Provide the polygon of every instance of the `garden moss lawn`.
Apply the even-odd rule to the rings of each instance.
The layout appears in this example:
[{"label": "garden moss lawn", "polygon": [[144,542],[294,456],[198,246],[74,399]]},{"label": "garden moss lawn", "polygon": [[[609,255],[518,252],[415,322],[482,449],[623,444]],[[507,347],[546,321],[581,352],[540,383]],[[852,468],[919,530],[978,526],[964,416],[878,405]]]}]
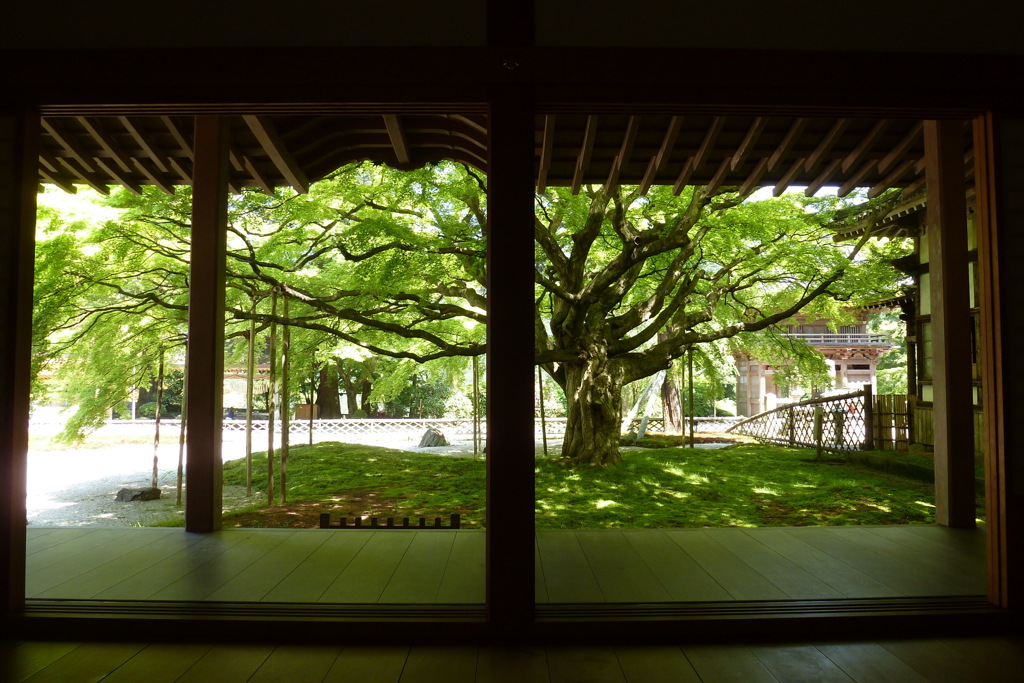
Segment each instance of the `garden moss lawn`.
[{"label": "garden moss lawn", "polygon": [[[813,451],[756,444],[713,449],[667,448],[623,451],[623,464],[617,467],[568,469],[557,460],[536,460],[537,528],[658,528],[687,527],[922,524],[934,522],[933,487],[927,483],[842,462],[836,458],[816,459]],[[485,506],[485,461],[409,452],[369,446],[327,442],[308,446],[292,446],[288,468],[288,504],[265,507],[265,493],[254,495],[254,507],[225,515],[225,526],[260,527],[317,527],[320,513],[329,511],[334,519],[341,516],[430,517],[461,513],[465,527],[483,527]],[[244,485],[244,461],[225,463],[224,484]],[[254,490],[265,491],[266,453],[254,454]]]}]

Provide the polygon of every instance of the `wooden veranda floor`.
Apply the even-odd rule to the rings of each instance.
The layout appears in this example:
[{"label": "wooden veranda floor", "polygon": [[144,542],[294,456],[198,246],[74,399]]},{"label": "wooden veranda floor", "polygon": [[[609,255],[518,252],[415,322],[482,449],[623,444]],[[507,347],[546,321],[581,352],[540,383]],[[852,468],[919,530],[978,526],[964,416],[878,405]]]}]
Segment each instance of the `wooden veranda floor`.
[{"label": "wooden veranda floor", "polygon": [[[231,529],[209,534],[192,534],[176,528],[103,529],[29,528],[26,597],[31,600],[144,601],[204,601],[278,603],[478,604],[484,601],[484,531],[370,531]],[[984,531],[918,526],[897,527],[805,527],[799,528],[543,531],[537,533],[537,603],[636,603],[811,600],[985,595],[986,585]]]}]

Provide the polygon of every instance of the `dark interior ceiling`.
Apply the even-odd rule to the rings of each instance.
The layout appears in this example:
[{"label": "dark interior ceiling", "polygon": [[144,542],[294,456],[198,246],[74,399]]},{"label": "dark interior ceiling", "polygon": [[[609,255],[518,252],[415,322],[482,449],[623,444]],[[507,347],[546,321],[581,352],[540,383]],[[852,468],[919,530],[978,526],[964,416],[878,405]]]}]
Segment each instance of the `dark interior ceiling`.
[{"label": "dark interior ceiling", "polygon": [[[743,188],[771,186],[778,195],[791,186],[806,186],[808,195],[825,186],[838,186],[840,196],[865,186],[873,196],[892,186],[912,192],[924,185],[922,124],[919,120],[896,118],[847,118],[735,115],[607,114],[566,113],[536,116],[534,153],[538,188],[608,183],[673,186],[678,193],[685,185]],[[487,171],[487,115],[480,113],[402,113],[386,114],[230,115],[230,186],[233,191],[291,186],[299,191],[348,162],[367,160],[403,169],[448,159]],[[121,185],[137,192],[146,184],[167,190],[192,183],[192,117],[185,115],[144,114],[120,116],[44,116],[39,180],[73,191],[75,184],[84,184],[106,193],[108,185]],[[969,129],[965,128],[965,160],[971,160]]]}]

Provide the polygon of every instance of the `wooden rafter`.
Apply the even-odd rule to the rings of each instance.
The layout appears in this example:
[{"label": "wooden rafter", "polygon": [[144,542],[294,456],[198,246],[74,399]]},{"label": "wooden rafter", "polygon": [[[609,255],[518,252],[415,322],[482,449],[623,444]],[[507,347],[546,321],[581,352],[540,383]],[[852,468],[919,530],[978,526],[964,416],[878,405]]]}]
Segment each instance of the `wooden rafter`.
[{"label": "wooden rafter", "polygon": [[73,194],[77,194],[77,188],[72,184],[56,173],[45,169],[40,169],[39,173],[41,178],[45,181],[58,187],[68,193]]},{"label": "wooden rafter", "polygon": [[571,187],[572,194],[578,194],[582,186],[584,174],[588,171],[595,141],[598,121],[598,116],[592,115],[587,117],[587,120],[582,147],[578,156]]},{"label": "wooden rafter", "polygon": [[815,194],[833,178],[834,174],[841,164],[842,160],[837,158],[832,160],[826,167],[805,189],[805,196],[811,197]]},{"label": "wooden rafter", "polygon": [[88,185],[97,191],[104,195],[109,195],[109,189],[102,179],[98,178],[93,171],[87,171],[82,168],[76,166],[75,163],[82,164],[76,159],[69,159],[58,156],[58,161],[79,180],[83,183]]},{"label": "wooden rafter", "polygon": [[272,182],[260,170],[252,158],[246,155],[243,159],[244,167],[246,171],[261,190],[268,195],[274,195],[274,187]]},{"label": "wooden rafter", "polygon": [[694,157],[691,156],[687,158],[673,186],[673,194],[677,196],[679,195],[687,184],[692,174],[694,167]]},{"label": "wooden rafter", "polygon": [[86,173],[93,173],[95,169],[91,161],[91,155],[84,151],[72,135],[64,131],[52,122],[44,118],[42,121],[42,126],[46,132],[64,148],[72,158],[80,164]]},{"label": "wooden rafter", "polygon": [[767,121],[766,117],[757,117],[751,125],[740,145],[732,156],[731,167],[734,170],[746,161],[755,146],[760,135],[764,128]]},{"label": "wooden rafter", "polygon": [[651,160],[640,183],[640,194],[645,196],[658,173],[662,171],[668,160],[676,144],[683,120],[683,116],[672,116],[670,120],[659,150]]},{"label": "wooden rafter", "polygon": [[547,184],[547,179],[553,154],[554,144],[554,136],[556,120],[556,115],[545,115],[544,122],[543,135],[541,149],[541,154],[538,166],[537,187],[537,192],[542,193],[546,190]]},{"label": "wooden rafter", "polygon": [[878,196],[901,180],[904,175],[914,166],[915,162],[913,159],[907,159],[895,168],[884,180],[870,188],[868,192],[868,197],[873,198]]},{"label": "wooden rafter", "polygon": [[[101,148],[120,168],[125,173],[130,173],[132,166],[129,157],[103,128],[99,121],[82,116],[76,117],[76,119],[79,123],[93,138],[98,143]],[[99,161],[98,157],[95,158]]]},{"label": "wooden rafter", "polygon": [[630,116],[620,149],[614,160],[607,180],[605,184],[606,192],[618,185],[620,173],[623,167],[627,162],[632,152],[635,140],[640,124],[640,116]]},{"label": "wooden rafter", "polygon": [[862,182],[869,173],[877,169],[877,161],[869,160],[839,188],[838,195],[840,197],[848,196],[855,188],[862,184]]},{"label": "wooden rafter", "polygon": [[129,174],[122,171],[117,164],[102,158],[96,156],[95,161],[99,168],[105,172],[120,184],[136,195],[141,195],[142,191],[141,186],[130,178]]},{"label": "wooden rafter", "polygon": [[715,193],[721,186],[726,176],[731,169],[731,157],[726,157],[722,162],[715,174],[707,185],[706,190],[709,195]]},{"label": "wooden rafter", "polygon": [[889,173],[890,169],[901,159],[905,157],[910,148],[914,143],[922,138],[923,132],[923,122],[919,121],[903,139],[887,154],[880,160],[878,169],[881,174]]},{"label": "wooden rafter", "polygon": [[863,137],[855,149],[843,159],[841,169],[843,173],[848,173],[850,169],[860,164],[889,124],[889,120],[883,119],[877,122],[872,128],[867,135]]},{"label": "wooden rafter", "polygon": [[194,153],[193,148],[188,138],[174,120],[169,116],[159,116],[160,120],[170,133],[179,147],[183,155],[191,159],[194,157]]},{"label": "wooden rafter", "polygon": [[693,172],[700,171],[710,155],[716,144],[725,121],[725,117],[714,117],[707,131],[702,144],[693,158]]},{"label": "wooden rafter", "polygon": [[177,159],[170,157],[168,159],[168,164],[173,171],[177,174],[182,181],[183,184],[191,184],[192,180],[191,173],[186,170]]},{"label": "wooden rafter", "polygon": [[391,142],[391,146],[394,151],[397,164],[401,166],[408,166],[411,162],[411,158],[410,149],[400,120],[398,115],[390,114],[385,114],[383,117],[386,129]]},{"label": "wooden rafter", "polygon": [[155,165],[158,171],[162,173],[168,173],[168,168],[163,159],[166,156],[160,151],[158,146],[133,122],[131,118],[124,116],[119,116],[118,119],[121,124],[138,145],[143,152]]},{"label": "wooden rafter", "polygon": [[242,117],[259,142],[287,182],[299,193],[308,193],[309,183],[303,170],[297,163],[267,117],[252,115],[246,115]]},{"label": "wooden rafter", "polygon": [[768,157],[763,157],[758,162],[744,181],[741,186],[739,192],[742,196],[751,192],[758,184],[766,171],[768,163]]},{"label": "wooden rafter", "polygon": [[836,121],[828,132],[821,140],[813,152],[807,158],[805,168],[807,173],[813,173],[817,170],[824,159],[829,153],[845,131],[849,124],[849,119],[841,118]]},{"label": "wooden rafter", "polygon": [[797,139],[803,131],[807,123],[807,119],[803,118],[797,118],[792,125],[780,144],[769,158],[768,169],[770,172],[774,172],[782,160],[789,152]]},{"label": "wooden rafter", "polygon": [[145,159],[133,158],[133,162],[137,170],[144,176],[155,186],[162,190],[165,194],[174,195],[174,189],[173,185],[165,180],[165,172],[161,172],[158,168],[153,168],[157,162]]},{"label": "wooden rafter", "polygon": [[790,168],[783,176],[781,180],[777,183],[773,189],[773,196],[778,197],[782,195],[799,173],[803,170],[806,159],[801,158],[792,164]]}]

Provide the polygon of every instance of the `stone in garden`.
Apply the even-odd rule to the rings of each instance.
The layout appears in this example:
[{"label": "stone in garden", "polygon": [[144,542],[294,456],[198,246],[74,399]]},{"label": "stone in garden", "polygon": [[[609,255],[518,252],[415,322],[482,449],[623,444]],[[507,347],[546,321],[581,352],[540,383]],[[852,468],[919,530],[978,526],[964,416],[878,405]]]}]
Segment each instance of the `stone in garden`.
[{"label": "stone in garden", "polygon": [[429,428],[424,434],[419,444],[419,447],[433,447],[446,446],[450,445],[442,433],[437,428]]},{"label": "stone in garden", "polygon": [[161,498],[161,489],[156,487],[148,487],[146,488],[124,488],[118,491],[116,495],[116,500],[122,502],[129,502],[155,500]]}]

